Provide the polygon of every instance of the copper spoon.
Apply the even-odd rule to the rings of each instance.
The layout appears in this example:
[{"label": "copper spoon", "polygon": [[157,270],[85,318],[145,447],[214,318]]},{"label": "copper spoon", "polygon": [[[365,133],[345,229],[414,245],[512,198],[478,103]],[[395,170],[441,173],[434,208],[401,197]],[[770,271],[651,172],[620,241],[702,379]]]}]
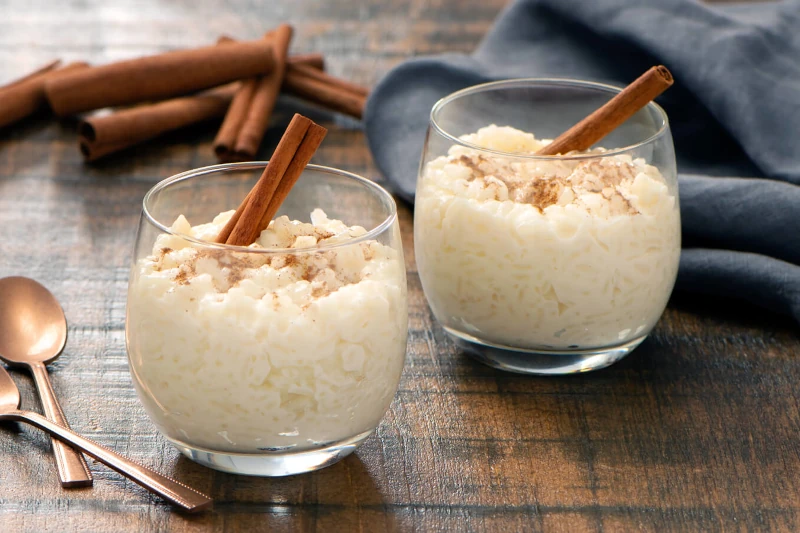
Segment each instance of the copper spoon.
[{"label": "copper spoon", "polygon": [[[67,326],[64,314],[57,300],[45,287],[30,278],[20,277],[0,278],[0,358],[10,366],[28,368],[33,375],[45,415],[52,421],[64,427],[69,427],[55,394],[45,365],[57,359],[66,344]],[[52,439],[52,445],[59,478],[64,488],[92,486],[92,478],[85,460],[81,454],[57,439]]]},{"label": "copper spoon", "polygon": [[5,369],[0,366],[0,420],[10,420],[28,423],[68,443],[127,477],[154,493],[190,512],[201,511],[211,506],[212,500],[203,494],[177,481],[157,473],[126,458],[64,427],[58,425],[34,412],[19,410],[20,400],[19,390]]}]

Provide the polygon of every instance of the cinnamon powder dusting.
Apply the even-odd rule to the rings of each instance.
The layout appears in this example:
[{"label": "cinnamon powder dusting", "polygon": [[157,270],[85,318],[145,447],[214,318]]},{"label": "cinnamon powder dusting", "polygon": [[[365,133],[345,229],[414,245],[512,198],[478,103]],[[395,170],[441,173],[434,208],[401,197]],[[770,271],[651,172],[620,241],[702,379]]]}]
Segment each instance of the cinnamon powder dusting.
[{"label": "cinnamon powder dusting", "polygon": [[472,155],[462,154],[451,159],[452,163],[470,169],[471,173],[465,180],[471,182],[478,180],[482,189],[494,191],[496,200],[506,200],[506,195],[501,195],[503,187],[508,200],[518,203],[531,205],[541,213],[549,206],[559,204],[565,192],[571,193],[563,199],[565,203],[581,202],[580,196],[587,193],[600,194],[615,214],[635,214],[639,213],[622,191],[621,183],[633,181],[637,175],[633,163],[610,158],[580,162],[571,167],[561,165],[550,168],[546,171],[537,167],[533,168],[527,167],[525,163],[510,161],[500,157],[488,158],[480,154]]},{"label": "cinnamon powder dusting", "polygon": [[[295,254],[257,255],[251,256],[245,253],[233,253],[222,250],[196,250],[189,259],[180,263],[172,280],[179,285],[189,285],[198,274],[197,262],[204,259],[216,261],[219,270],[224,276],[224,282],[220,284],[216,279],[214,284],[218,292],[224,292],[238,286],[242,280],[250,278],[254,271],[264,266],[268,266],[276,270],[290,272],[292,277],[312,284],[311,293],[312,298],[319,298],[332,293],[342,286],[359,281],[362,277],[339,271],[336,264],[338,255],[336,251],[315,252],[299,255]],[[365,261],[370,261],[375,257],[375,253],[367,243],[361,243],[360,249]],[[164,257],[173,251],[165,248],[157,259],[156,270],[161,270]],[[334,286],[328,282],[332,277],[335,281]]]},{"label": "cinnamon powder dusting", "polygon": [[474,159],[466,155],[462,155],[459,159],[462,165],[472,170],[472,175],[469,179],[470,181],[478,178],[482,178],[486,176],[486,173],[480,168],[480,164],[487,160],[481,155],[477,155]]},{"label": "cinnamon powder dusting", "polygon": [[[192,284],[200,275],[206,284],[210,280],[214,292],[221,295],[241,285],[243,280],[250,279],[255,284],[245,289],[249,295],[280,290],[291,286],[292,299],[315,299],[324,297],[348,285],[358,283],[367,277],[366,263],[376,260],[383,260],[382,245],[374,241],[361,243],[342,249],[304,250],[313,239],[317,245],[328,239],[345,235],[357,237],[366,230],[358,226],[348,227],[339,221],[329,221],[323,212],[319,215],[324,223],[330,224],[332,228],[289,222],[284,216],[276,221],[280,225],[265,243],[255,243],[251,246],[254,252],[263,250],[268,251],[271,247],[284,248],[296,243],[299,250],[286,253],[276,250],[271,253],[239,252],[221,249],[155,247],[154,254],[149,257],[154,271],[164,271],[175,285],[184,286]],[[297,241],[300,236],[307,238],[307,242]]]},{"label": "cinnamon powder dusting", "polygon": [[[252,267],[251,261],[237,253],[229,253],[223,250],[198,250],[194,261],[205,258],[215,260],[226,275],[226,280],[228,288],[238,286],[239,282],[247,277],[245,270]],[[194,263],[192,263],[192,268],[194,271]]]},{"label": "cinnamon powder dusting", "polygon": [[561,180],[555,179],[545,180],[541,179],[530,182],[526,187],[521,188],[522,196],[517,202],[532,204],[540,213],[547,207],[558,203],[560,197],[564,189],[564,185]]},{"label": "cinnamon powder dusting", "polygon": [[196,275],[195,264],[193,263],[183,263],[179,268],[174,280],[177,284],[182,285],[186,285],[190,284],[192,278]]}]

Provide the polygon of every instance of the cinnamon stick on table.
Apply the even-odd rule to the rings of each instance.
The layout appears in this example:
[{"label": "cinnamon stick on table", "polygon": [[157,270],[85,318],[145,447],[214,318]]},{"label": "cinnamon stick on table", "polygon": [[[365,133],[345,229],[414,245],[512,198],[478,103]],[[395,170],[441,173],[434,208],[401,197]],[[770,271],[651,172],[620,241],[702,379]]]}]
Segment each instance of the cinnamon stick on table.
[{"label": "cinnamon stick on table", "polygon": [[290,66],[293,75],[313,79],[348,92],[367,97],[370,91],[365,87],[343,79],[335,77],[312,67],[299,62],[295,62]]},{"label": "cinnamon stick on table", "polygon": [[[215,153],[220,161],[225,162],[236,160],[232,156],[237,136],[245,117],[254,93],[258,84],[258,77],[242,80],[233,98],[213,143]],[[223,36],[218,39],[217,45],[235,42],[234,38]]]},{"label": "cinnamon stick on table", "polygon": [[45,95],[45,84],[48,79],[74,70],[89,67],[86,63],[78,62],[69,64],[62,68],[57,68],[60,64],[60,60],[56,60],[17,80],[5,86],[0,88],[0,128],[11,124],[45,107],[47,103]]},{"label": "cinnamon stick on table", "polygon": [[308,53],[304,54],[300,54],[289,57],[287,61],[287,68],[291,68],[292,65],[305,65],[318,70],[324,70],[325,68],[324,58],[322,54],[316,53]]},{"label": "cinnamon stick on table", "polygon": [[274,65],[271,43],[260,40],[231,43],[224,46],[211,46],[202,48],[169,52],[158,55],[123,61],[79,71],[55,78],[45,84],[47,98],[57,115],[62,116],[112,106],[126,105],[146,101],[164,99],[218,86],[233,81],[269,73]]},{"label": "cinnamon stick on table", "polygon": [[238,133],[234,150],[239,158],[246,159],[254,158],[266,130],[281,88],[286,70],[288,49],[293,35],[293,28],[287,24],[282,24],[268,36],[272,43],[275,65],[271,72],[261,77],[254,92],[244,120]]},{"label": "cinnamon stick on table", "polygon": [[342,113],[358,118],[362,117],[368,91],[367,89],[334,77],[322,72],[315,71],[296,65],[290,65],[286,73],[283,88],[286,92],[327,108]]},{"label": "cinnamon stick on table", "polygon": [[[259,84],[259,78],[251,78],[247,80],[243,80],[233,99],[223,122],[214,141],[214,151],[220,161],[230,161],[241,160],[245,159],[245,154],[237,153],[235,149],[240,130],[248,114],[253,97]],[[295,65],[305,65],[311,68],[324,69],[324,61],[321,54],[306,54],[288,58],[288,69]],[[255,157],[255,153],[246,155],[251,159]]]},{"label": "cinnamon stick on table", "polygon": [[259,78],[251,78],[242,81],[239,88],[235,94],[213,143],[214,151],[220,161],[228,162],[236,160],[235,154],[234,150],[238,134],[244,121],[254,94],[259,82]]},{"label": "cinnamon stick on table", "polygon": [[[284,78],[279,66],[281,54],[280,45],[275,51],[276,67],[270,75],[261,79],[255,78],[244,80],[236,94],[214,141],[214,150],[219,160],[224,162],[251,159],[255,158],[258,147],[268,126],[269,118],[277,98],[280,82],[275,86],[275,80]],[[287,59],[287,65],[306,65],[310,68],[324,69],[324,60],[321,54],[305,54]],[[278,44],[286,37],[291,38],[291,26],[283,25],[276,30],[265,35],[265,39]],[[224,36],[219,39],[218,43],[234,42],[232,38]],[[270,96],[274,91],[274,97]]]},{"label": "cinnamon stick on table", "polygon": [[85,160],[93,161],[109,154],[153,138],[163,133],[224,115],[238,87],[238,82],[192,96],[176,98],[153,104],[134,107],[103,116],[89,117],[79,124],[80,148]]},{"label": "cinnamon stick on table", "polygon": [[246,246],[255,241],[274,215],[303,171],[326,134],[327,130],[299,114],[295,114],[262,175],[229,222],[217,238],[217,242],[241,246]]},{"label": "cinnamon stick on table", "polygon": [[550,143],[538,151],[536,155],[552,155],[565,154],[571,151],[585,151],[623,123],[629,118],[672,85],[673,81],[672,75],[665,66],[654,66],[620,92],[605,104],[562,134]]}]

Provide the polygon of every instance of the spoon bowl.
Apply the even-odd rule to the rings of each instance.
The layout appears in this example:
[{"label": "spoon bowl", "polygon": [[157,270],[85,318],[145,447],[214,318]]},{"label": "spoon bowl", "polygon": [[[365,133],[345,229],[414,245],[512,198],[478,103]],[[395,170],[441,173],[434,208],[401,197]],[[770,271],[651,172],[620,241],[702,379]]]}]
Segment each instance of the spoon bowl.
[{"label": "spoon bowl", "polygon": [[51,292],[41,284],[29,278],[15,276],[0,279],[0,354],[0,358],[11,366],[27,366],[31,363],[48,363],[58,358],[65,346],[67,335],[67,324],[62,308]]}]

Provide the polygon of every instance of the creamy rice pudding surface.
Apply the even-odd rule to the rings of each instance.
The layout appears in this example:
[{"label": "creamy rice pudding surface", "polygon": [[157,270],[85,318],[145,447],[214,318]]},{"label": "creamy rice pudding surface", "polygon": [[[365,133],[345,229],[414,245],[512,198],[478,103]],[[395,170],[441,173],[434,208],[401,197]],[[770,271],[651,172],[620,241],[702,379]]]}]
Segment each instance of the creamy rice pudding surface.
[{"label": "creamy rice pudding surface", "polygon": [[[548,158],[518,158],[453,144],[448,153],[429,162],[423,167],[415,204],[416,257],[425,293],[438,319],[449,329],[497,344],[528,349],[574,349],[610,346],[639,338],[648,333],[663,311],[675,280],[680,250],[680,220],[676,197],[657,168],[625,154],[586,159]],[[532,155],[548,142],[513,128],[490,126],[460,138],[467,143],[498,152]],[[595,149],[587,154],[602,155],[605,149]]]}]

